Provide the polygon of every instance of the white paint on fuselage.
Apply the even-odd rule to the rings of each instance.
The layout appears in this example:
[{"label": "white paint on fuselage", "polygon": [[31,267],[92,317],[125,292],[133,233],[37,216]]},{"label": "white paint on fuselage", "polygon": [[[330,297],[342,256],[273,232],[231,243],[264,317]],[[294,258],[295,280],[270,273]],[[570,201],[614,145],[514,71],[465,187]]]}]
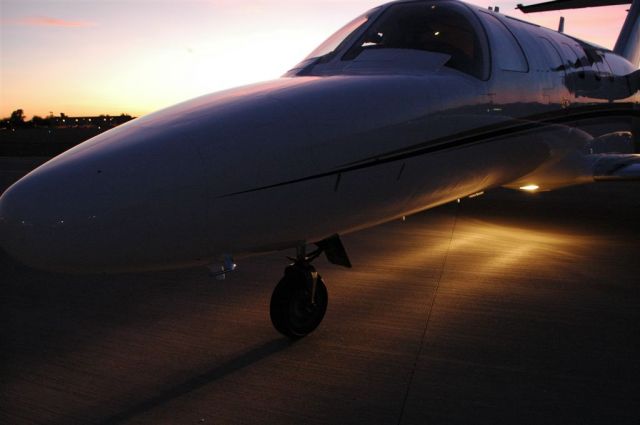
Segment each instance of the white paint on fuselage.
[{"label": "white paint on fuselage", "polygon": [[[244,253],[275,249],[363,228],[500,184],[519,176],[522,168],[531,170],[530,154],[519,149],[509,153],[508,143],[461,149],[344,173],[336,186],[337,174],[277,187],[229,196],[225,195],[335,170],[341,166],[450,133],[452,120],[431,118],[441,108],[450,106],[439,101],[445,91],[462,93],[460,79],[449,77],[363,76],[358,77],[288,78],[195,99],[108,131],[58,157],[21,180],[3,196],[3,216],[19,218],[25,239],[6,248],[26,263],[49,269],[109,271],[168,268],[207,263],[222,253]],[[461,131],[477,125],[477,115],[455,115],[456,128]],[[477,95],[470,91],[467,100],[452,95],[449,101],[469,105]],[[30,191],[32,197],[13,200],[15,193]]]},{"label": "white paint on fuselage", "polygon": [[[149,115],[102,134],[49,161],[7,190],[0,199],[0,242],[7,251],[29,265],[54,270],[103,272],[172,268],[209,263],[224,254],[243,255],[311,243],[336,233],[355,231],[501,185],[549,184],[556,187],[588,180],[582,149],[589,141],[583,134],[541,119],[539,127],[527,127],[528,120],[540,115],[565,117],[580,105],[614,105],[614,101],[638,106],[638,93],[624,94],[624,83],[611,83],[621,94],[615,99],[601,97],[608,80],[581,82],[580,76],[550,78],[535,44],[539,36],[571,42],[567,37],[547,30],[503,20],[520,38],[529,62],[529,72],[501,71],[494,54],[489,78],[485,81],[446,67],[444,55],[428,53],[422,60],[408,65],[405,53],[378,51],[351,64],[337,58],[322,65],[321,76],[295,76],[203,96]],[[523,129],[513,133],[486,130],[519,124]],[[626,62],[620,58],[621,73],[629,72]],[[465,143],[446,145],[451,138],[458,138]]]}]

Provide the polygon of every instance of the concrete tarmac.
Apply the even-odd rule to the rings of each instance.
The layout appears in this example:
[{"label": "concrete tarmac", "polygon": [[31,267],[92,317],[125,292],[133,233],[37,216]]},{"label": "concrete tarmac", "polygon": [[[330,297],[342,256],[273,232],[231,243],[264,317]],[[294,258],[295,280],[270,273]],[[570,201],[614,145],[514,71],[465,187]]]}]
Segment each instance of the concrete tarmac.
[{"label": "concrete tarmac", "polygon": [[[635,424],[640,423],[640,185],[632,183],[604,183],[533,195],[499,190],[343,237],[354,267],[351,271],[330,265],[322,258],[315,263],[329,288],[329,308],[322,326],[307,338],[292,344],[271,328],[268,310],[270,297],[291,252],[269,254],[240,261],[238,272],[223,281],[212,280],[203,269],[110,276],[66,276],[28,269],[0,252],[1,365],[0,424]],[[6,159],[0,161],[4,170],[12,169]],[[3,174],[5,186],[11,178]]]}]

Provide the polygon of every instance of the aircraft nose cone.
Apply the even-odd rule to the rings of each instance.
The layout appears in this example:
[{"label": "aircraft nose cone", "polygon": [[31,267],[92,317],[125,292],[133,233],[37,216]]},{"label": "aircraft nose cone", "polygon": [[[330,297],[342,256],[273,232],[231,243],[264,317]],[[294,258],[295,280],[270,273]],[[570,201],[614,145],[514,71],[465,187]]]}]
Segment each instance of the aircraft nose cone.
[{"label": "aircraft nose cone", "polygon": [[[73,240],[73,228],[69,226],[74,217],[68,215],[69,210],[65,205],[69,200],[68,195],[72,192],[64,189],[65,182],[54,167],[50,169],[36,170],[17,182],[4,192],[0,198],[0,246],[12,256],[23,263],[37,268],[50,269],[57,269],[57,264],[69,253]],[[77,187],[68,189],[77,191],[81,188]]]},{"label": "aircraft nose cone", "polygon": [[17,252],[17,247],[24,244],[24,238],[23,227],[19,225],[19,220],[15,219],[20,215],[16,210],[16,201],[12,200],[15,198],[14,190],[8,190],[0,196],[0,247],[8,252]]},{"label": "aircraft nose cone", "polygon": [[34,212],[37,211],[38,206],[33,194],[29,189],[32,185],[33,179],[26,177],[5,191],[0,198],[0,247],[17,259],[27,264],[32,263],[34,241],[32,237]]},{"label": "aircraft nose cone", "polygon": [[202,261],[203,250],[206,246],[204,217],[206,193],[202,186],[202,170],[197,152],[181,134],[129,126],[118,133],[108,132],[57,157],[27,175],[5,191],[0,200],[0,246],[10,255],[26,265],[44,270],[68,272],[113,272],[180,267]]}]

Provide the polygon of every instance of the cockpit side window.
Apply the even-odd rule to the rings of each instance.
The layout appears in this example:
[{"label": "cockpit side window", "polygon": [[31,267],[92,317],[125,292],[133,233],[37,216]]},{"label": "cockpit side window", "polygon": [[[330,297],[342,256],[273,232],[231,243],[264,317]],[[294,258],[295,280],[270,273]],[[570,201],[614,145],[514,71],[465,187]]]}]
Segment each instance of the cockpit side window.
[{"label": "cockpit side window", "polygon": [[445,65],[446,66],[482,79],[488,78],[488,64],[486,59],[485,36],[479,24],[471,20],[461,12],[461,5],[446,3],[406,3],[391,6],[347,52],[342,58],[343,61],[351,60],[359,56],[363,51],[371,49],[408,49],[448,54],[450,58]]}]

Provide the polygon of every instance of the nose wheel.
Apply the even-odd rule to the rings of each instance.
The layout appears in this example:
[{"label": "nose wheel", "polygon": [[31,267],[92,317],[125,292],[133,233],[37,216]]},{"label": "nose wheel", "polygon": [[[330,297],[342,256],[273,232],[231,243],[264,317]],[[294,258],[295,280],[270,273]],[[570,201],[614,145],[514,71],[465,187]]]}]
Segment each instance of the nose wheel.
[{"label": "nose wheel", "polygon": [[276,330],[292,339],[302,338],[316,329],[323,319],[328,305],[328,295],[326,287],[321,277],[310,264],[301,264],[295,263],[285,269],[285,274],[276,287],[272,295],[270,307],[271,320]]},{"label": "nose wheel", "polygon": [[316,329],[322,321],[326,312],[328,303],[328,293],[322,278],[311,264],[314,259],[324,252],[331,263],[350,268],[351,264],[337,234],[317,243],[318,249],[307,256],[305,250],[305,245],[298,247],[296,259],[291,259],[295,262],[286,268],[284,276],[277,285],[272,295],[270,306],[270,316],[275,329],[284,335],[292,339],[299,339],[307,335]]}]

